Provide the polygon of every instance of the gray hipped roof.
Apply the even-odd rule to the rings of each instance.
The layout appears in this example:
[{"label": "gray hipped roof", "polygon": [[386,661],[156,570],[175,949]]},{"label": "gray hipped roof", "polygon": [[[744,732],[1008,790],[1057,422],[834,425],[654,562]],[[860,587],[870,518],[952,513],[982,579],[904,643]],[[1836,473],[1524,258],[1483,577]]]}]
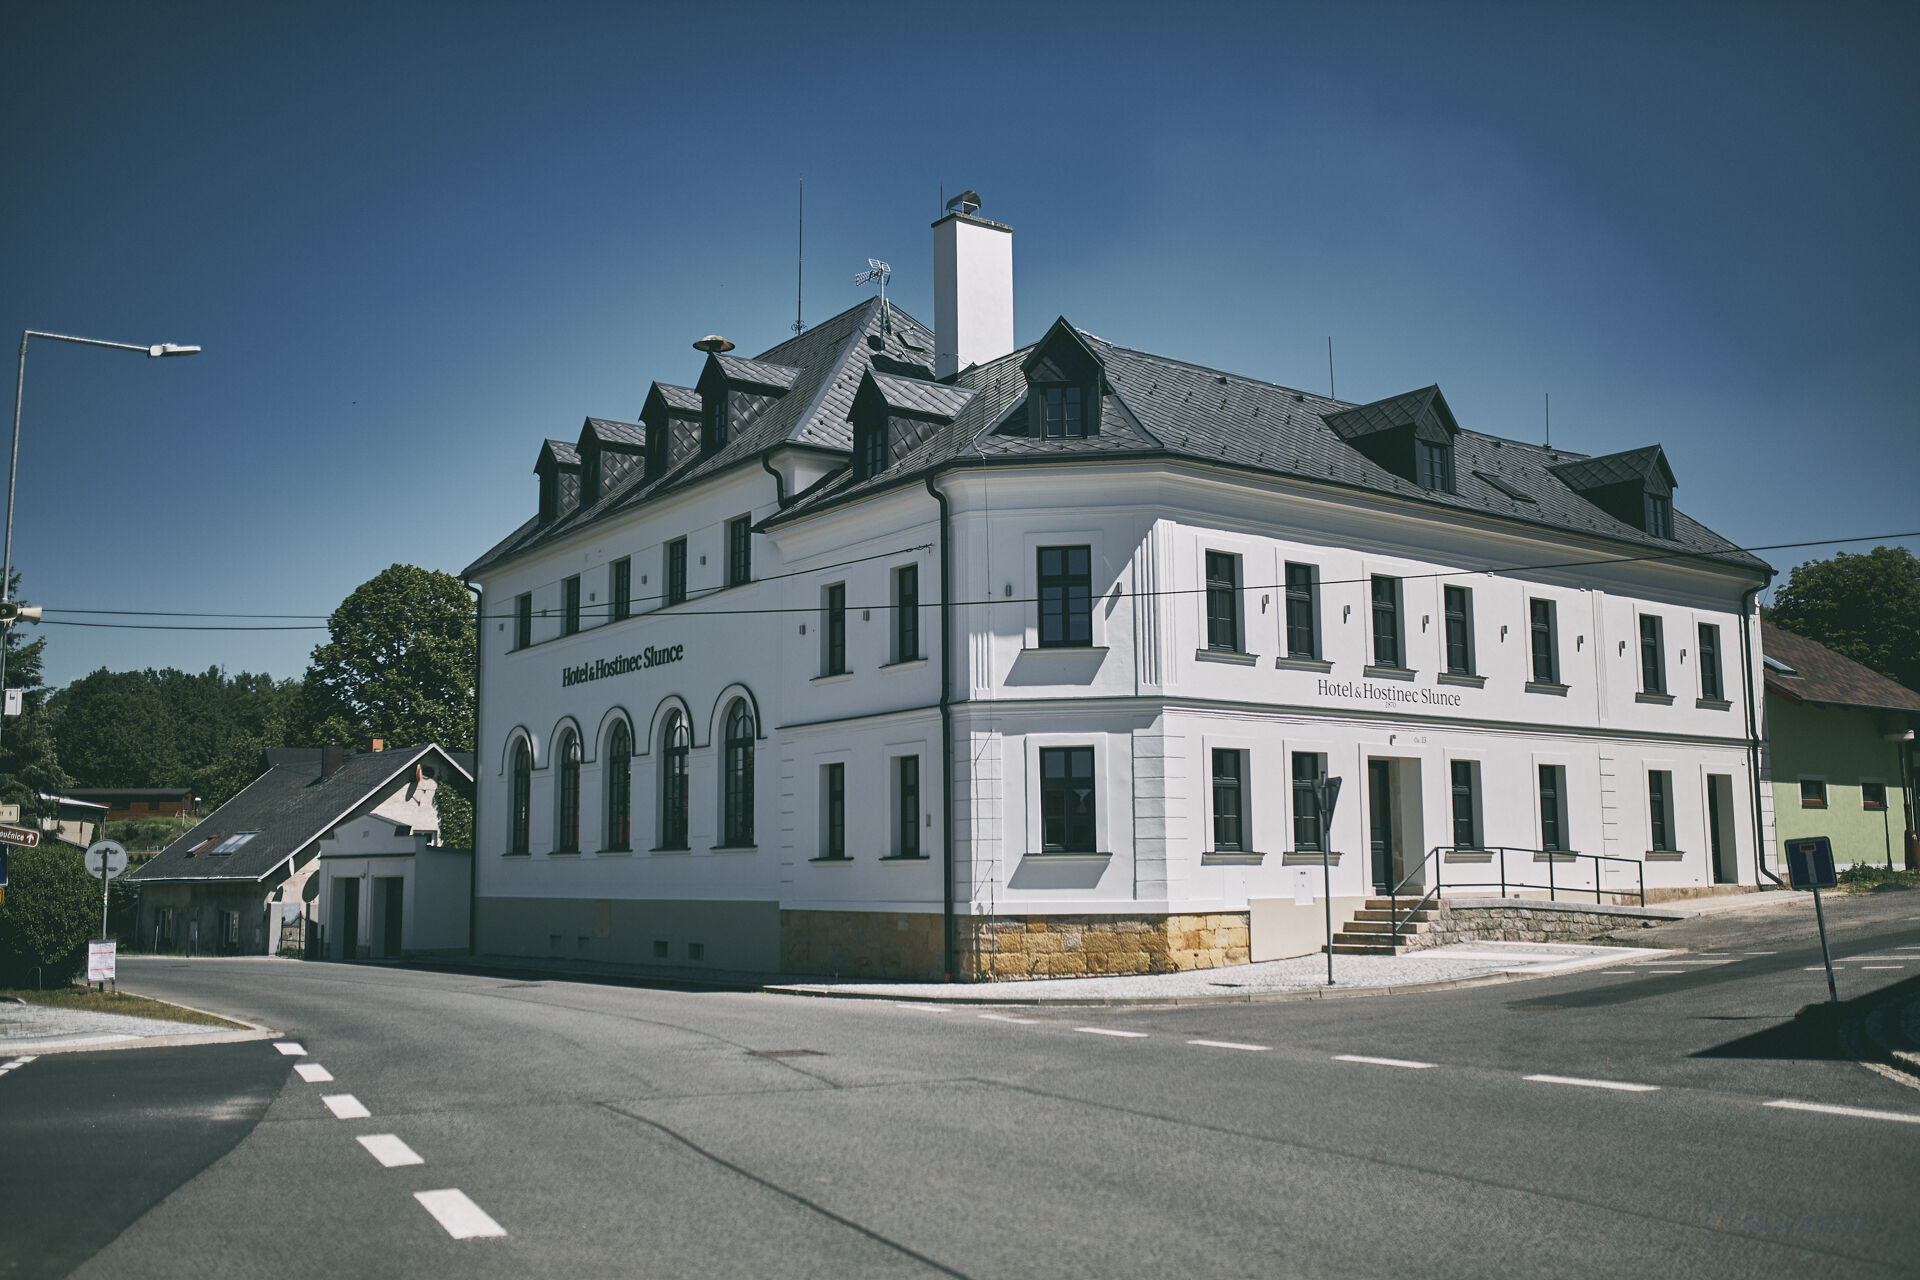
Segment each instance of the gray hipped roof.
[{"label": "gray hipped roof", "polygon": [[[412,778],[415,767],[429,761],[472,782],[471,769],[436,745],[352,754],[324,780],[318,755],[279,762],[129,876],[139,881],[259,882],[345,819],[376,806]],[[208,852],[234,834],[257,833],[230,854],[216,855]]]}]

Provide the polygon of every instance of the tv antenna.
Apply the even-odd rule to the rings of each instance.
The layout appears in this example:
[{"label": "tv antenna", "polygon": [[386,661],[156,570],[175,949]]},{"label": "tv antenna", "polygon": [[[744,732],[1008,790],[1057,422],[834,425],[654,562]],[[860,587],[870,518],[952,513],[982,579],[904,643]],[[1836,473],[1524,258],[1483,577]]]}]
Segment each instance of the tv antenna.
[{"label": "tv antenna", "polygon": [[792,327],[793,333],[797,336],[803,332],[805,328],[802,316],[804,281],[804,174],[799,179],[796,300],[796,319]]},{"label": "tv antenna", "polygon": [[886,309],[885,290],[891,275],[890,264],[880,260],[869,258],[869,268],[856,274],[854,280],[855,286],[863,286],[869,283],[879,282],[883,332],[890,332],[890,320]]}]

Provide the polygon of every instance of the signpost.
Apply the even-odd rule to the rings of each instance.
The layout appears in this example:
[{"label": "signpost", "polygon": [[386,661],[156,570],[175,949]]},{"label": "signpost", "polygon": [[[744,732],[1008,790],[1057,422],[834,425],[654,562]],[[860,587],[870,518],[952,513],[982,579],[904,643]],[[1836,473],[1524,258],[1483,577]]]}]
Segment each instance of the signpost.
[{"label": "signpost", "polygon": [[1323,867],[1323,888],[1326,921],[1328,985],[1334,985],[1333,960],[1333,921],[1331,903],[1330,859],[1329,836],[1331,819],[1336,808],[1342,782],[1341,777],[1324,775],[1314,779],[1312,785],[1318,816],[1319,841]]},{"label": "signpost", "polygon": [[31,828],[0,824],[0,843],[27,848],[37,847],[40,839],[40,832]]},{"label": "signpost", "polygon": [[[89,944],[89,981],[106,981],[113,977],[115,943],[107,939],[110,880],[124,873],[128,865],[128,856],[123,846],[113,840],[99,840],[88,846],[84,856],[85,865],[89,874],[102,880],[102,918],[101,941]],[[95,977],[96,957],[104,949],[105,977]]]},{"label": "signpost", "polygon": [[1788,841],[1786,846],[1790,886],[1797,890],[1809,890],[1813,892],[1828,986],[1830,1002],[1838,1001],[1820,894],[1820,889],[1837,888],[1838,881],[1829,838],[1822,836]]},{"label": "signpost", "polygon": [[8,881],[8,856],[6,846],[0,844],[0,905],[4,905],[5,891]]}]

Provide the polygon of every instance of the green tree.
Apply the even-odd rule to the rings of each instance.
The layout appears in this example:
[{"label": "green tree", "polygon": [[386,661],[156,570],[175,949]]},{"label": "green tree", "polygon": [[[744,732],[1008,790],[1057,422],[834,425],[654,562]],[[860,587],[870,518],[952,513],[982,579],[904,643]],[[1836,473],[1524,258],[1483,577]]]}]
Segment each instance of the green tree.
[{"label": "green tree", "polygon": [[394,746],[419,746],[433,741],[450,750],[472,750],[475,700],[475,620],[472,600],[459,579],[445,573],[396,564],[355,589],[329,618],[330,641],[315,648],[303,687],[301,725],[308,743],[342,743],[365,749],[370,738],[381,737]]},{"label": "green tree", "polygon": [[[23,690],[23,714],[0,721],[0,803],[20,804],[23,819],[30,822],[51,809],[38,798],[43,794],[57,795],[72,783],[60,766],[56,746],[48,728],[47,693],[41,674],[46,637],[27,639],[21,624],[0,625],[6,652],[5,685]],[[19,573],[13,575],[11,598],[18,602]]]},{"label": "green tree", "polygon": [[472,850],[473,846],[473,803],[471,786],[451,778],[443,781],[434,795],[440,823],[440,840],[443,847]]},{"label": "green tree", "polygon": [[1912,689],[1920,690],[1920,559],[1906,549],[1881,546],[1866,554],[1841,553],[1828,560],[1807,562],[1792,569],[1788,582],[1778,587],[1766,616],[1774,624],[1818,642]]},{"label": "green tree", "polygon": [[99,923],[100,885],[85,870],[82,852],[68,845],[49,843],[33,849],[12,849],[9,858],[9,882],[0,911],[0,986],[21,986],[30,982],[29,969],[40,965],[42,986],[61,986],[84,966],[86,943]]},{"label": "green tree", "polygon": [[149,672],[113,672],[102,668],[56,692],[50,700],[50,726],[63,768],[73,777],[75,786],[181,786],[183,770],[179,757],[176,715]]}]

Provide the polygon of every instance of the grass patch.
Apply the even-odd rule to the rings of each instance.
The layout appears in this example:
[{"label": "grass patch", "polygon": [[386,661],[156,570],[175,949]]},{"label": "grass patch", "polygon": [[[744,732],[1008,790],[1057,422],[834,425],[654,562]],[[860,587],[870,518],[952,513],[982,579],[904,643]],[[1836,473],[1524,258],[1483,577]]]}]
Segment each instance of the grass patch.
[{"label": "grass patch", "polygon": [[1866,893],[1884,889],[1903,889],[1920,888],[1920,873],[1901,869],[1890,869],[1883,864],[1856,863],[1838,872],[1838,880],[1842,888],[1850,893]]},{"label": "grass patch", "polygon": [[115,991],[99,992],[79,985],[66,988],[42,991],[27,989],[0,989],[0,997],[13,997],[32,1005],[117,1014],[232,1029],[247,1029],[243,1024],[176,1005],[128,993]]}]

